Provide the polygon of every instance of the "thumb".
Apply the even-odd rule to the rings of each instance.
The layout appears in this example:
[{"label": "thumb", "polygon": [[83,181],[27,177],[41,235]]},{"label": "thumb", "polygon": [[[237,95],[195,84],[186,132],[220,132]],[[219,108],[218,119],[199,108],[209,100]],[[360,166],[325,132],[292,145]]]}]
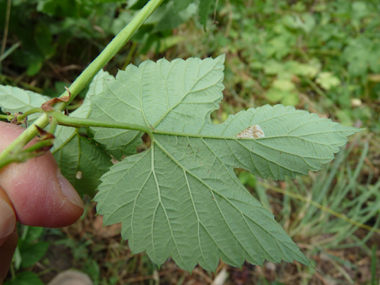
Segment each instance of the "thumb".
[{"label": "thumb", "polygon": [[[13,163],[0,170],[0,185],[4,190],[12,204],[17,218],[20,223],[31,226],[50,227],[54,228],[67,226],[75,222],[83,214],[83,202],[75,190],[68,181],[61,175],[56,162],[52,154],[49,152],[42,156],[31,159],[24,163]],[[0,152],[15,139],[24,130],[22,128],[8,123],[0,122]]]}]

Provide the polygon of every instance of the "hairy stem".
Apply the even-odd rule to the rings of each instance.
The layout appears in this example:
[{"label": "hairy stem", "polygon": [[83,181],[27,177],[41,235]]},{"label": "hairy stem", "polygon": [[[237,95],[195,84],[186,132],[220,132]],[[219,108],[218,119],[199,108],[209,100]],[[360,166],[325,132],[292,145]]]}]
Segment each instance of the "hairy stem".
[{"label": "hairy stem", "polygon": [[11,154],[5,159],[1,161],[0,162],[0,169],[6,166],[11,163],[16,162],[24,162],[32,158],[43,154],[50,149],[48,148],[46,151],[45,147],[50,147],[53,145],[53,139],[48,139],[50,140],[46,140],[40,141],[27,148],[16,154]]},{"label": "hairy stem", "polygon": [[28,116],[35,113],[42,113],[44,112],[40,109],[42,108],[34,108],[32,109],[31,109],[22,114],[17,116],[18,123],[19,122],[21,122]]},{"label": "hairy stem", "polygon": [[133,124],[118,122],[114,122],[100,121],[88,119],[69,117],[57,111],[52,111],[54,112],[49,113],[58,123],[60,125],[78,128],[83,127],[95,127],[114,128],[121,129],[134,130],[143,132],[147,133],[151,136],[153,133],[153,129],[142,125]]},{"label": "hairy stem", "polygon": [[[101,53],[81,74],[72,84],[69,89],[71,93],[71,97],[68,103],[60,103],[55,106],[59,110],[64,110],[65,108],[79,93],[105,65],[125,44],[129,40],[133,34],[159,5],[164,1],[162,0],[150,0],[145,6],[127,26],[113,39]],[[37,135],[37,130],[33,125],[37,125],[42,128],[46,127],[49,122],[47,114],[43,114],[0,154],[0,167],[2,161],[7,159],[10,153],[16,149],[20,150],[32,139]],[[61,95],[61,97],[69,95],[67,91]]]}]

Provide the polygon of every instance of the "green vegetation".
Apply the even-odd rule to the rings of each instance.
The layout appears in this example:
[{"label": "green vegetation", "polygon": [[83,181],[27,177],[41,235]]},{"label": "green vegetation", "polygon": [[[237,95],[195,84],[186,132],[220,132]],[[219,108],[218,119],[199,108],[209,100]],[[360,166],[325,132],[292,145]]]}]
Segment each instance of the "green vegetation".
[{"label": "green vegetation", "polygon": [[[86,118],[99,122],[111,115],[116,122],[134,124],[134,131],[57,127],[53,152],[65,175],[81,193],[91,195],[110,165],[110,154],[118,160],[136,150],[142,154],[133,155],[112,167],[110,172],[103,177],[96,199],[99,213],[105,214],[105,223],[124,222],[123,230],[116,225],[109,227],[109,234],[99,227],[100,216],[95,217],[93,204],[88,204],[88,212],[80,222],[63,231],[74,239],[69,239],[58,231],[45,230],[45,236],[55,240],[50,246],[55,249],[70,248],[74,258],[68,263],[87,272],[97,284],[143,284],[149,280],[166,284],[184,284],[191,279],[208,284],[225,269],[230,273],[226,284],[293,284],[318,284],[319,280],[341,284],[374,284],[379,275],[376,242],[379,234],[380,192],[379,174],[380,122],[379,118],[380,78],[380,7],[377,1],[292,1],[204,1],[198,3],[165,1],[106,67],[109,73],[100,72],[86,89],[69,106],[73,120],[66,120],[57,114],[54,119],[67,125],[83,126]],[[201,182],[206,187],[200,194],[222,186],[230,189],[213,197],[217,202],[226,201],[244,213],[243,202],[251,201],[261,212],[281,235],[287,233],[301,248],[311,263],[311,267],[283,263],[274,267],[266,262],[262,270],[245,263],[241,271],[209,258],[191,257],[185,262],[175,255],[174,260],[189,271],[198,261],[204,268],[216,270],[215,275],[197,267],[190,276],[167,261],[159,270],[143,253],[132,257],[129,248],[119,240],[118,233],[122,232],[134,252],[148,249],[148,256],[159,265],[167,258],[168,248],[149,248],[155,244],[143,240],[149,234],[140,220],[139,236],[132,237],[126,213],[114,215],[114,207],[121,195],[107,196],[109,188],[122,189],[115,181],[149,181],[150,175],[173,181],[182,177],[191,184]],[[0,56],[1,65],[0,84],[24,87],[32,91],[11,90],[31,100],[25,110],[10,99],[10,87],[0,87],[0,103],[3,112],[25,111],[50,99],[32,92],[53,96],[60,95],[79,73],[132,18],[146,1],[79,1],[12,1],[8,22],[5,13],[0,14],[0,29],[7,30],[6,47]],[[160,115],[152,111],[162,101],[157,85],[146,91],[153,101],[144,106],[150,117],[144,119],[125,102],[133,102],[133,90],[144,84],[129,79],[146,67],[147,83],[155,80],[149,76],[159,64],[144,61],[139,68],[130,66],[113,78],[117,68],[124,70],[130,62],[139,65],[144,59],[202,57],[216,57],[222,53],[226,54],[224,77],[225,91],[221,108],[214,112],[221,97],[222,67],[212,68],[205,86],[203,107],[171,114],[170,108]],[[290,152],[285,138],[270,138],[308,118],[322,124],[297,134],[298,138],[322,130],[337,128],[345,135],[353,132],[352,126],[367,128],[365,132],[357,134],[337,156],[335,161],[316,174],[307,177],[285,178],[284,182],[264,181],[258,176],[280,178],[319,169],[321,164],[330,161],[345,141],[341,136],[326,136],[322,139],[331,146],[315,152],[324,155],[302,165],[294,160],[300,152],[310,154],[320,138],[301,148],[296,136],[286,164],[281,159],[273,162],[279,169],[277,174],[264,159],[259,166],[249,167],[248,162],[231,159],[226,151],[237,152],[239,147],[221,143],[235,138],[238,133],[253,125],[261,125],[266,138],[251,141],[255,149],[263,142],[263,149],[277,147],[279,152]],[[44,280],[49,279],[50,270],[60,271],[67,268],[54,267],[52,258],[47,257],[37,266],[32,264],[42,257],[46,250],[44,241],[34,243],[28,238],[17,250],[26,261],[15,255],[12,276],[36,273]],[[299,259],[302,263],[304,258],[278,256],[272,257],[265,250],[255,260],[248,249],[247,256],[240,250],[249,248],[250,243],[232,253],[222,255],[228,264],[239,266],[244,259],[260,265],[262,257],[272,261]],[[260,109],[272,114],[272,110],[294,114],[286,121],[269,116],[269,126],[252,115]],[[208,175],[205,165],[195,158],[192,166],[185,160],[187,145],[202,159],[211,156],[221,164],[210,165]],[[263,205],[259,205],[250,195],[238,197],[230,190],[237,181],[232,171]],[[346,128],[289,107],[261,107],[267,103],[278,103],[310,111],[342,123]],[[153,175],[149,170],[153,162],[144,160],[147,156],[164,160],[163,153],[167,154],[165,168]],[[223,127],[241,117],[246,117],[231,134],[224,135]],[[155,215],[154,206],[148,206],[152,200],[146,199],[140,209],[151,209],[137,218]],[[217,186],[205,182],[216,173],[223,178]],[[69,167],[74,160],[78,162],[83,180],[77,179],[76,170]],[[175,164],[180,165],[184,173],[163,173]],[[33,249],[45,247],[33,259],[27,248],[30,241]],[[121,103],[119,89],[126,84],[129,95]],[[87,167],[85,158],[97,155],[96,166]],[[189,64],[220,62],[220,57],[214,60],[188,60]],[[184,198],[184,204],[170,206],[170,211],[180,212],[189,200]],[[200,181],[191,181],[195,176],[188,175],[193,168],[199,168]],[[166,77],[178,84],[190,81],[182,77]],[[113,106],[123,106],[127,113],[113,112]],[[211,215],[214,223],[221,225],[215,210]],[[282,228],[271,218],[268,210],[273,211]],[[7,1],[0,2],[0,11],[7,11]],[[208,97],[207,88],[214,88],[215,98]],[[255,107],[235,117],[229,115],[251,107]],[[160,207],[161,223],[168,210]],[[170,237],[162,236],[156,243],[161,245]],[[142,138],[140,130],[148,133],[151,139]],[[164,68],[175,64],[160,60]],[[140,179],[127,178],[127,170]],[[199,142],[199,134],[208,142],[203,145]],[[3,113],[0,118],[10,119],[14,116]],[[268,152],[271,161],[280,157]],[[188,238],[186,246],[197,247]],[[234,167],[248,169],[258,177],[244,171]],[[206,124],[207,133],[197,129]],[[101,144],[91,143],[86,137],[94,139]],[[206,197],[200,197],[199,203],[206,203]],[[106,105],[102,95],[109,98]],[[173,189],[182,189],[178,183]],[[162,230],[166,224],[157,224]],[[126,176],[119,176],[122,169]],[[197,211],[189,212],[198,217]],[[39,117],[33,114],[28,119]],[[220,174],[224,166],[226,173]],[[163,79],[155,83],[163,84]]]}]

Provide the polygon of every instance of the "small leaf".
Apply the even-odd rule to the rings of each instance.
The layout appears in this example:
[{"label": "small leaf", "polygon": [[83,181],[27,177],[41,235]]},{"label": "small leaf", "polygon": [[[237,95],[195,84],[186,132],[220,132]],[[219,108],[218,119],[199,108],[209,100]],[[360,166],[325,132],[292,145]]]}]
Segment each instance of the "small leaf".
[{"label": "small leaf", "polygon": [[[9,112],[13,114],[19,112],[25,112],[33,108],[39,107],[51,98],[30,91],[24,90],[20,88],[9,86],[0,85],[0,106],[3,112]],[[40,116],[40,114],[33,114],[28,116],[29,120],[33,120]]]},{"label": "small leaf", "polygon": [[17,274],[14,279],[11,280],[4,283],[4,285],[44,285],[44,284],[39,278],[37,274],[32,272],[20,272],[22,273]]},{"label": "small leaf", "polygon": [[317,83],[323,88],[327,90],[329,90],[334,87],[338,86],[341,83],[339,79],[330,72],[323,72],[319,74],[316,80]]},{"label": "small leaf", "polygon": [[[28,234],[24,237],[23,235],[23,242],[28,243],[32,242],[36,240],[43,234],[44,228],[42,227],[36,227],[28,226],[27,233]],[[26,227],[25,225],[24,227]]]},{"label": "small leaf", "polygon": [[40,260],[45,254],[50,244],[49,242],[36,242],[38,243],[29,244],[29,243],[25,244],[24,242],[23,246],[20,249],[22,259],[21,263],[21,267],[23,268],[28,267],[34,264]]},{"label": "small leaf", "polygon": [[274,88],[283,91],[289,91],[287,92],[294,90],[296,88],[294,83],[292,81],[285,79],[277,79],[273,82],[272,87]]},{"label": "small leaf", "polygon": [[[326,119],[320,119],[318,115],[279,105],[250,109],[231,116],[222,124],[212,124],[209,114],[216,109],[221,99],[224,57],[203,60],[195,59],[167,61],[162,59],[155,63],[147,60],[138,67],[130,66],[124,71],[119,71],[115,80],[106,81],[104,92],[91,97],[92,107],[98,109],[96,115],[100,120],[126,122],[154,127],[150,150],[127,157],[102,176],[99,191],[94,200],[98,202],[97,211],[104,216],[104,224],[122,223],[122,237],[129,240],[129,246],[134,253],[145,251],[158,266],[171,256],[180,267],[190,271],[197,264],[208,270],[215,270],[220,259],[234,266],[241,266],[245,260],[255,264],[261,264],[266,260],[275,262],[296,260],[309,266],[308,260],[276,221],[271,212],[262,206],[243,186],[234,173],[234,168],[244,168],[259,176],[280,179],[319,170],[323,164],[332,160],[339,147],[346,143],[348,135],[355,133],[358,129],[343,126]],[[260,132],[259,139],[240,135],[247,131]]]}]

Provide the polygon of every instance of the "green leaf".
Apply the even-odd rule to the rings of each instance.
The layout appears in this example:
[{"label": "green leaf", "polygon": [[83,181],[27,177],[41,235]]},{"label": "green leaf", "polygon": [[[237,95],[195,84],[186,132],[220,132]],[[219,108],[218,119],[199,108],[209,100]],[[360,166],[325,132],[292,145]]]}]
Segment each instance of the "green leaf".
[{"label": "green leaf", "polygon": [[25,237],[23,235],[23,243],[28,243],[32,242],[36,240],[43,234],[44,229],[43,227],[23,226],[25,227],[24,229],[25,231],[27,227],[27,233]]},{"label": "green leaf", "polygon": [[295,89],[296,87],[294,83],[290,80],[286,79],[277,79],[273,82],[272,87],[274,88],[283,91],[291,91]]},{"label": "green leaf", "polygon": [[208,15],[212,4],[213,2],[214,4],[215,0],[199,0],[199,14],[201,26],[202,24],[206,29]]},{"label": "green leaf", "polygon": [[39,278],[37,274],[32,272],[22,272],[18,274],[17,274],[14,279],[10,280],[3,284],[5,285],[44,285],[44,284]]},{"label": "green leaf", "polygon": [[187,4],[187,8],[180,11],[179,12],[175,10],[176,8],[174,4],[174,3],[171,5],[167,4],[166,8],[167,8],[165,13],[154,29],[153,32],[157,32],[161,31],[170,30],[177,27],[181,24],[186,21],[196,13],[196,4],[188,5]]},{"label": "green leaf", "polygon": [[[142,143],[141,137],[142,133],[135,131],[112,129],[91,128],[94,133],[94,139],[104,145],[106,148],[115,158],[120,160],[124,155],[128,155],[136,153],[136,146]],[[112,76],[108,76],[104,82],[100,81],[104,90],[99,90],[98,96],[93,96],[91,104],[92,111],[90,115],[90,119],[105,120],[110,120],[114,114],[113,110],[108,114],[103,111],[104,103],[103,104],[105,98],[111,105],[114,101],[115,103],[114,109],[119,113],[124,112],[127,120],[134,114],[129,112],[130,107],[128,103],[120,102],[119,97],[110,90],[109,85],[111,85],[116,81]],[[135,76],[129,66],[125,69],[127,74],[126,79],[128,81],[124,84],[131,84],[131,86],[135,86],[134,82]],[[119,84],[118,88],[124,88],[123,84]],[[133,113],[134,108],[130,108]],[[138,92],[137,88],[134,92]]]},{"label": "green leaf", "polygon": [[284,96],[284,97],[281,101],[282,104],[286,106],[295,106],[297,105],[299,101],[299,97],[297,93],[295,92],[289,92],[288,94]]},{"label": "green leaf", "polygon": [[[54,146],[51,151],[55,158],[63,175],[66,177],[82,197],[85,194],[91,197],[95,194],[95,190],[100,182],[99,179],[109,168],[112,165],[110,156],[98,145],[89,139],[81,136],[78,129],[58,126],[55,133],[56,139]],[[91,96],[98,94],[103,92],[103,80],[112,77],[106,72],[100,71],[95,77],[90,85],[90,87],[82,106],[69,115],[72,117],[83,118],[88,118],[91,112],[90,104]]]},{"label": "green leaf", "polygon": [[265,94],[266,99],[271,103],[277,103],[281,101],[284,97],[290,94],[290,92],[286,91],[279,90],[274,88],[270,88]]},{"label": "green leaf", "polygon": [[185,9],[194,1],[192,0],[186,0],[176,1],[177,0],[173,1],[174,11],[176,13]]},{"label": "green leaf", "polygon": [[21,248],[20,249],[22,259],[21,263],[21,267],[23,268],[28,267],[34,264],[40,260],[45,254],[50,244],[49,242],[38,242],[33,244],[26,243],[28,244],[23,244]]},{"label": "green leaf", "polygon": [[[165,60],[160,60],[157,64],[151,61],[147,61],[141,64],[139,68],[129,64],[125,71],[119,71],[116,79],[111,79],[105,82],[104,92],[98,96],[93,96],[91,106],[93,110],[90,116],[91,119],[113,121],[133,122],[137,124],[154,127],[160,117],[166,115],[164,127],[174,130],[186,130],[186,119],[196,120],[200,127],[211,112],[209,108],[217,109],[222,96],[222,86],[223,73],[219,74],[217,78],[213,78],[212,85],[202,92],[214,93],[201,104],[190,101],[200,92],[196,90],[188,93],[185,85],[178,87],[176,83],[185,79],[188,85],[196,82],[200,89],[207,84],[209,79],[215,72],[214,67],[223,71],[222,57],[217,60],[206,60],[202,65],[200,60],[193,59],[186,62],[182,60],[177,60],[170,63]],[[135,146],[141,144],[141,133],[137,131],[92,128],[94,132],[94,139],[103,144],[118,160],[124,155],[129,155],[136,152]],[[199,106],[200,115],[196,118],[186,109],[192,105]],[[178,122],[175,115],[178,111],[183,112],[183,121]],[[129,101],[121,100],[119,95],[127,92]],[[175,104],[179,103],[186,98],[186,102],[174,110]],[[196,74],[192,70],[200,66],[200,73]],[[171,77],[169,81],[165,80],[170,72]],[[148,96],[144,94],[155,94],[155,96]],[[156,78],[152,78],[153,74],[157,74]]]},{"label": "green leaf", "polygon": [[76,0],[63,0],[59,1],[49,0],[40,0],[39,2],[38,0],[37,10],[46,14],[54,16],[55,15],[63,17],[72,17],[76,16],[78,8],[78,5]]},{"label": "green leaf", "polygon": [[[218,125],[211,123],[210,113],[216,109],[221,99],[224,56],[213,59],[195,59],[167,61],[163,59],[155,63],[147,60],[138,67],[130,66],[124,71],[119,71],[115,80],[106,81],[104,92],[91,98],[93,108],[98,107],[97,117],[102,120],[126,122],[153,127],[150,150],[126,158],[112,167],[109,172],[102,176],[99,191],[94,200],[98,202],[97,212],[104,216],[105,225],[122,222],[122,237],[129,240],[129,246],[134,253],[145,251],[158,266],[171,256],[180,267],[190,271],[197,263],[207,270],[215,270],[220,259],[234,266],[241,266],[245,260],[255,264],[261,264],[266,260],[275,262],[296,260],[308,265],[308,260],[276,221],[271,212],[262,206],[244,187],[234,173],[234,168],[244,168],[257,175],[267,178],[282,179],[320,169],[322,164],[332,160],[339,147],[345,144],[347,135],[355,133],[358,129],[342,126],[327,119],[320,119],[317,115],[280,105],[250,109],[229,117],[225,123]],[[241,132],[254,129],[257,136],[244,138]]]},{"label": "green leaf", "polygon": [[[0,106],[3,112],[9,112],[13,114],[19,112],[25,112],[36,107],[40,107],[44,103],[50,99],[50,98],[31,91],[24,90],[20,88],[9,86],[0,85]],[[33,114],[29,116],[29,120],[33,120],[40,116],[40,114]]]},{"label": "green leaf", "polygon": [[318,76],[316,80],[317,83],[323,88],[327,90],[329,90],[334,87],[338,86],[341,84],[340,79],[335,76],[330,72],[321,72]]}]

